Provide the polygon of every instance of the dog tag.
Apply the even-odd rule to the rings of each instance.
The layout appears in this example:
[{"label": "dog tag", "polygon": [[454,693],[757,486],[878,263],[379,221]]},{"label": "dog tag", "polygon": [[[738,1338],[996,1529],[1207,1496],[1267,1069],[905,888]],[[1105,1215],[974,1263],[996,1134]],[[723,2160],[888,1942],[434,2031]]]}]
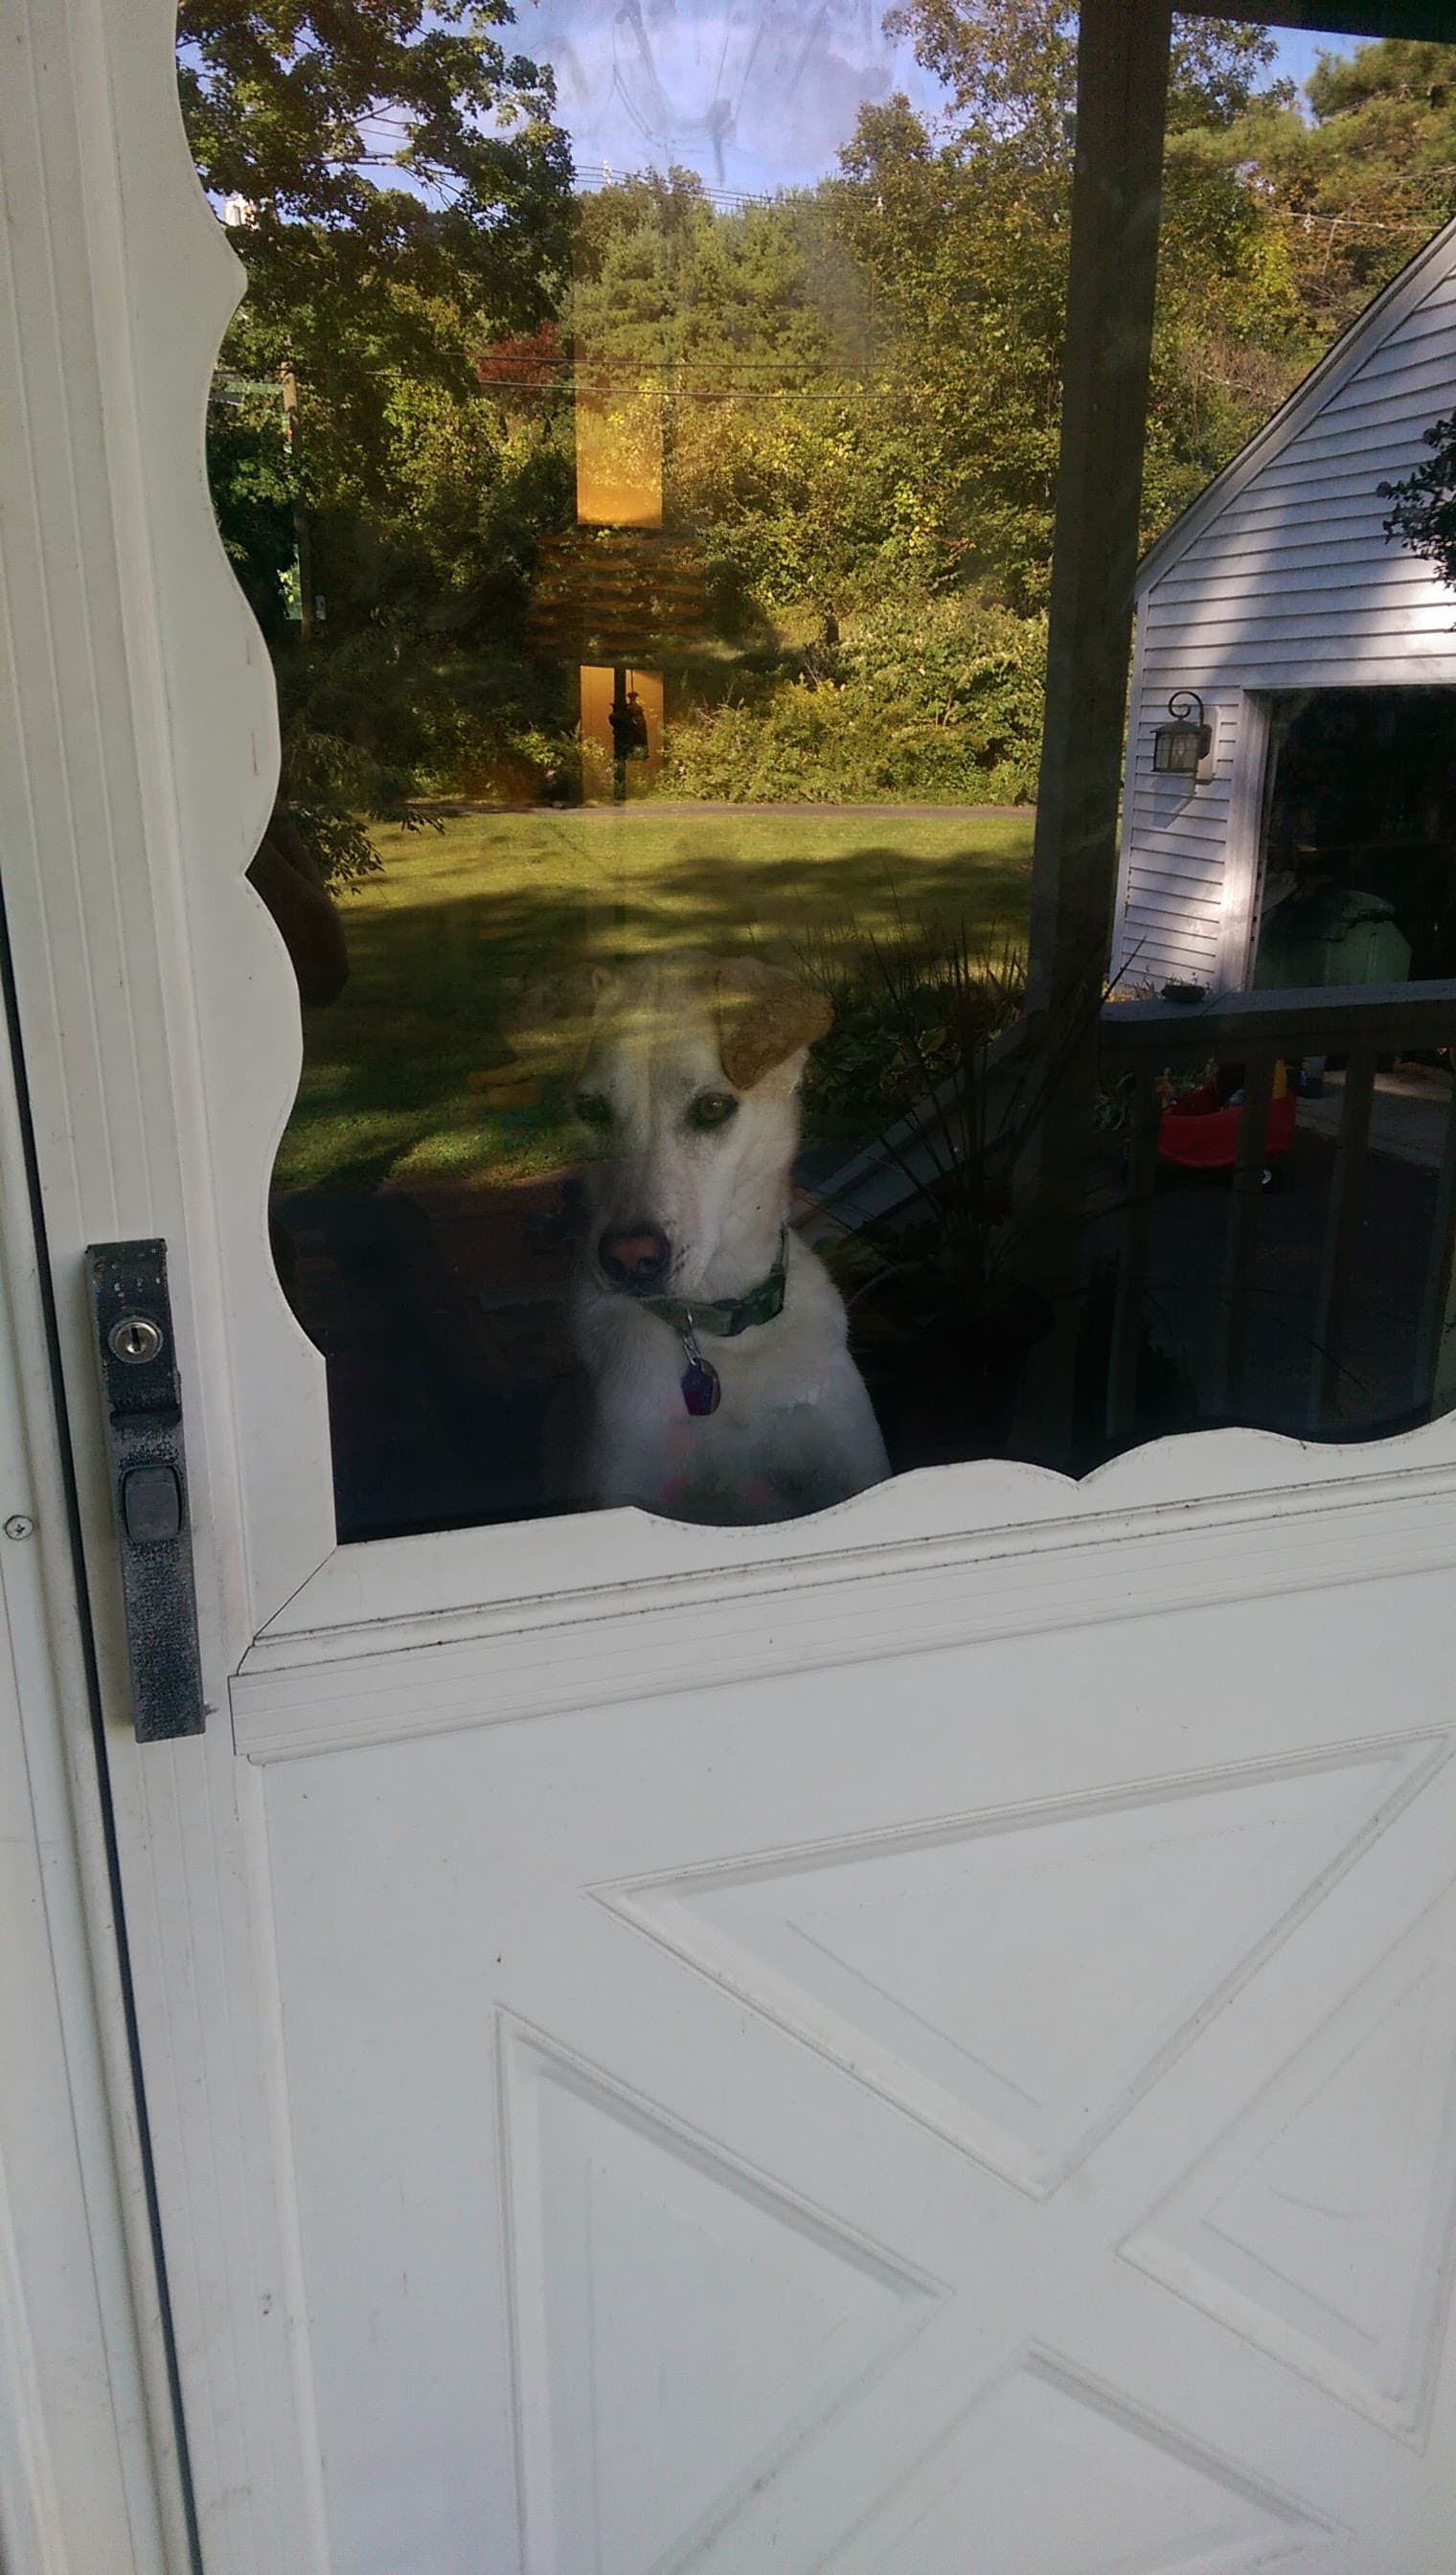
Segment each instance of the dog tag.
[{"label": "dog tag", "polygon": [[696,1334],[690,1326],[681,1336],[688,1364],[680,1381],[686,1409],[691,1416],[706,1417],[717,1409],[721,1399],[721,1382],[717,1372],[703,1356]]},{"label": "dog tag", "polygon": [[686,1408],[690,1415],[702,1417],[712,1414],[717,1408],[721,1399],[721,1381],[715,1369],[701,1358],[690,1363],[681,1380]]}]

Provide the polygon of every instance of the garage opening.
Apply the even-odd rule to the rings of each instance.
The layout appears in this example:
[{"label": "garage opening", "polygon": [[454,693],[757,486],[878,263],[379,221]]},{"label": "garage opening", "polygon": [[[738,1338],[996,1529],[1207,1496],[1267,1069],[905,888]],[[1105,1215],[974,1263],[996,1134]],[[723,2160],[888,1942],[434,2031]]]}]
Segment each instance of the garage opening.
[{"label": "garage opening", "polygon": [[1456,975],[1456,692],[1446,688],[1364,689],[1291,694],[1275,701],[1254,984],[1274,988],[1397,983]]}]

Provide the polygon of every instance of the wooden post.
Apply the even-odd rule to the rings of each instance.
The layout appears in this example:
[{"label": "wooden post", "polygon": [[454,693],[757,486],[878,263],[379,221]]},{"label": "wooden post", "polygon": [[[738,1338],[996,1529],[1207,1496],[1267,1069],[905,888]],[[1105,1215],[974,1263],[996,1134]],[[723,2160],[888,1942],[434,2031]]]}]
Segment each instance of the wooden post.
[{"label": "wooden post", "polygon": [[1363,1212],[1362,1187],[1367,1152],[1377,1061],[1374,1050],[1354,1050],[1347,1057],[1343,1107],[1328,1205],[1314,1329],[1307,1425],[1312,1434],[1337,1429],[1345,1328]]},{"label": "wooden post", "polygon": [[1216,1416],[1237,1417],[1241,1406],[1251,1321],[1251,1291],[1275,1064],[1272,1052],[1247,1057],[1232,1176],[1220,1332],[1215,1358],[1213,1408]]},{"label": "wooden post", "polygon": [[302,461],[302,425],[296,374],[291,360],[285,360],[280,368],[285,424],[291,464],[292,505],[299,573],[301,639],[306,646],[315,641],[316,622],[311,533],[301,485]]},{"label": "wooden post", "polygon": [[1108,1439],[1121,1442],[1131,1437],[1137,1424],[1138,1364],[1142,1343],[1153,1195],[1156,1181],[1162,1105],[1154,1073],[1144,1065],[1134,1072],[1129,1120],[1125,1203],[1122,1220],[1104,1411]]},{"label": "wooden post", "polygon": [[1417,1334],[1414,1368],[1413,1399],[1419,1413],[1436,1416],[1450,1408],[1456,1362],[1456,1083],[1454,1079],[1439,1171],[1430,1248]]},{"label": "wooden post", "polygon": [[1088,1159],[1097,1064],[1097,1017],[1109,952],[1116,881],[1117,827],[1155,287],[1171,12],[1167,0],[1084,0],[1080,13],[1077,113],[1064,373],[1044,722],[1032,875],[1028,1007],[1056,1069],[1032,1160],[1029,1242],[1038,1286],[1051,1294],[1057,1317],[1034,1394],[1033,1443],[1048,1462],[1064,1462],[1068,1450]]}]

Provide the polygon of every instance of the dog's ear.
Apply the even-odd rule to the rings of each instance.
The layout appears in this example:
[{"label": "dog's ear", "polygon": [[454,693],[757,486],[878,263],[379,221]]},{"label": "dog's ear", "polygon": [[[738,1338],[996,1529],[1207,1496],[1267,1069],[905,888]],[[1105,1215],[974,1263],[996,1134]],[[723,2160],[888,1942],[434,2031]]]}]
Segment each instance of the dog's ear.
[{"label": "dog's ear", "polygon": [[602,1007],[609,1007],[620,988],[620,980],[609,966],[584,963],[530,980],[519,992],[506,1035],[507,1052],[513,1061],[530,1066],[541,1077],[574,1079],[591,1048],[595,1016]]},{"label": "dog's ear", "polygon": [[570,967],[536,979],[524,989],[517,1014],[521,1024],[542,1028],[590,1020],[600,1003],[612,996],[620,980],[608,965],[580,962]]},{"label": "dog's ear", "polygon": [[832,1008],[827,997],[802,983],[793,975],[750,958],[724,965],[716,978],[720,1050],[725,1074],[735,1090],[750,1091],[769,1071],[824,1035],[832,1023]]}]

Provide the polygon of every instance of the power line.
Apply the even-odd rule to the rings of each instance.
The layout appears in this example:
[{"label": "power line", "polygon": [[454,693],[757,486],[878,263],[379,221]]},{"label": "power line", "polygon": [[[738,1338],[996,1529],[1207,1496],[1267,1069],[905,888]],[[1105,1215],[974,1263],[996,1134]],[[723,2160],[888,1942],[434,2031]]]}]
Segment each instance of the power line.
[{"label": "power line", "polygon": [[[695,175],[695,185],[683,194],[688,202],[701,198],[727,208],[773,204],[792,191],[747,191],[702,180]],[[606,188],[635,184],[650,185],[654,177],[665,179],[666,173],[616,170],[606,163],[574,162],[574,175],[577,180],[587,182],[593,194]]]},{"label": "power line", "polygon": [[[887,386],[880,388],[856,386],[818,390],[807,388],[750,389],[733,387],[712,388],[674,386],[674,398],[685,401],[761,403],[778,402],[878,402],[903,400],[902,388]],[[491,379],[487,380],[486,391],[515,390],[541,392],[549,388],[539,379]],[[558,379],[564,389],[591,392],[591,388],[573,384],[571,379]]]}]

